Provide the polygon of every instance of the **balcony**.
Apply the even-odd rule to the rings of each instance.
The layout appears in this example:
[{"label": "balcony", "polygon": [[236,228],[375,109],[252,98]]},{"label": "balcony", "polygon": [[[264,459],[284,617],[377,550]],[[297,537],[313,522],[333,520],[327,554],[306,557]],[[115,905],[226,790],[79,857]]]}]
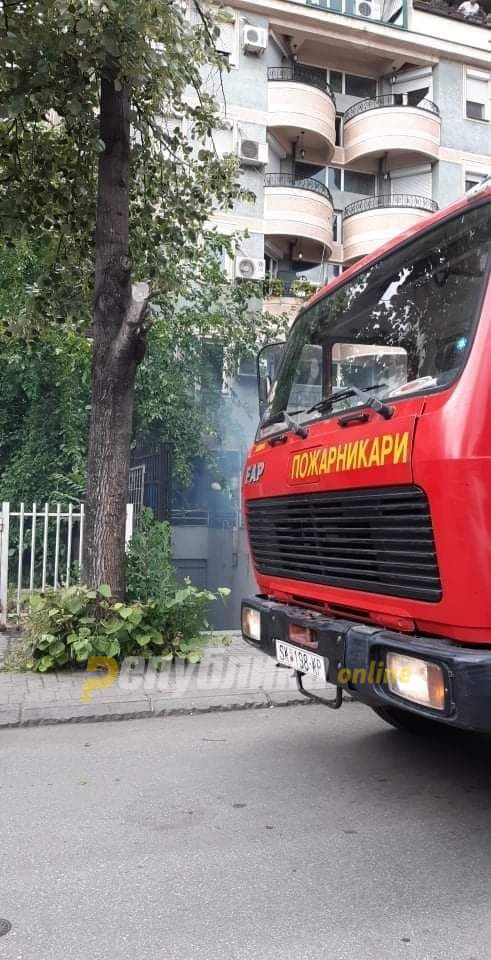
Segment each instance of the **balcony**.
[{"label": "balcony", "polygon": [[348,205],[343,213],[343,239],[345,263],[352,262],[372,252],[388,241],[416,224],[438,209],[436,202],[426,197],[402,194],[368,197]]},{"label": "balcony", "polygon": [[292,320],[300,308],[319,288],[321,284],[312,282],[301,276],[288,281],[276,276],[266,278],[263,286],[264,298],[263,305],[265,310],[275,316],[287,315]]},{"label": "balcony", "polygon": [[345,162],[350,163],[362,157],[380,157],[388,153],[395,154],[412,154],[427,160],[436,160],[439,154],[441,121],[439,107],[430,100],[422,99],[417,104],[401,103],[401,95],[388,94],[371,99],[362,100],[348,109],[344,116],[344,138]]},{"label": "balcony", "polygon": [[268,127],[285,146],[297,141],[301,135],[306,156],[315,161],[327,163],[332,156],[335,146],[335,122],[336,110],[334,97],[328,84],[315,73],[302,65],[296,65],[268,69]]},{"label": "balcony", "polygon": [[297,179],[291,174],[280,173],[265,175],[265,235],[296,241],[301,239],[306,242],[306,252],[303,259],[319,262],[331,252],[333,239],[333,203],[329,189],[319,181],[309,178]]},{"label": "balcony", "polygon": [[466,23],[471,25],[483,27],[487,29],[491,29],[491,19],[489,19],[489,5],[486,9],[487,4],[481,0],[480,6],[482,11],[473,17],[467,17],[458,12],[459,0],[453,5],[445,0],[413,0],[413,5],[415,10],[419,10],[439,16]]}]

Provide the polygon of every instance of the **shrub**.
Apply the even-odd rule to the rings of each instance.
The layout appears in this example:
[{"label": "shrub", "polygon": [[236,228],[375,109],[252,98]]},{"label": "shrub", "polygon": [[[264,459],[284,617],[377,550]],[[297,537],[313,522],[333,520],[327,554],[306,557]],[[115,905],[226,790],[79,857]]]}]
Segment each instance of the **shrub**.
[{"label": "shrub", "polygon": [[145,509],[142,514],[138,528],[131,539],[127,555],[126,568],[126,599],[144,602],[150,599],[165,598],[176,591],[177,583],[172,563],[172,552],[171,529],[169,524],[154,521],[151,510]]},{"label": "shrub", "polygon": [[32,669],[42,672],[58,668],[70,663],[84,663],[92,656],[108,656],[119,660],[137,654],[146,658],[158,655],[164,662],[178,658],[197,663],[208,640],[201,632],[207,627],[206,616],[209,603],[218,597],[225,597],[229,591],[222,589],[215,594],[209,591],[200,590],[188,583],[184,587],[173,592],[165,599],[126,603],[116,602],[111,596],[109,587],[103,585],[95,592],[79,586],[60,591],[53,591],[31,598],[30,637],[32,644]]},{"label": "shrub", "polygon": [[300,278],[292,282],[291,286],[291,290],[294,296],[305,298],[312,296],[318,288],[316,284],[303,278]]},{"label": "shrub", "polygon": [[168,524],[155,522],[150,511],[144,511],[139,526],[132,539],[127,557],[127,589],[125,603],[113,599],[109,586],[101,585],[96,592],[77,585],[68,589],[48,592],[32,597],[28,626],[32,649],[31,669],[43,672],[72,663],[84,663],[92,656],[109,656],[119,660],[131,655],[158,656],[166,662],[179,658],[192,662],[198,661],[208,640],[202,633],[208,627],[207,616],[210,603],[217,598],[225,598],[230,591],[221,587],[216,593],[196,588],[187,579],[182,587],[178,586],[171,560],[171,532]]},{"label": "shrub", "polygon": [[263,283],[263,293],[265,297],[278,297],[283,294],[284,286],[282,278],[271,276],[267,276]]}]

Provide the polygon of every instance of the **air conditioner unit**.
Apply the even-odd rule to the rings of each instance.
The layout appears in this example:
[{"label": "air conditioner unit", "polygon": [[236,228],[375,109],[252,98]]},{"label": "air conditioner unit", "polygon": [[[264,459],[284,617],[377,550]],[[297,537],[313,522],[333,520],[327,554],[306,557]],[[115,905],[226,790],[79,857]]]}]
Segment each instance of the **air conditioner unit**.
[{"label": "air conditioner unit", "polygon": [[243,32],[243,48],[245,52],[255,54],[261,54],[266,50],[268,41],[268,35],[267,30],[262,28],[246,25]]},{"label": "air conditioner unit", "polygon": [[242,256],[237,256],[235,262],[235,277],[248,280],[263,280],[265,277],[265,263],[264,259],[259,259]]},{"label": "air conditioner unit", "polygon": [[355,0],[354,9],[354,14],[360,17],[376,20],[382,20],[382,4],[373,0]]},{"label": "air conditioner unit", "polygon": [[265,166],[268,162],[268,144],[264,142],[260,142],[247,139],[241,139],[239,146],[239,157],[243,165],[258,166]]}]

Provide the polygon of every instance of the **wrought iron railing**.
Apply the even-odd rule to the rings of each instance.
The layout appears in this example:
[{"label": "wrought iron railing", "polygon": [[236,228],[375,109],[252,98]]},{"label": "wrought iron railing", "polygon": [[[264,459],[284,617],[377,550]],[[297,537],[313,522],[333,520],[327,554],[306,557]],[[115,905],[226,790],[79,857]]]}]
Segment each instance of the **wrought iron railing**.
[{"label": "wrought iron railing", "polygon": [[303,65],[294,64],[280,67],[272,67],[268,68],[268,80],[273,81],[291,81],[305,84],[321,90],[327,94],[335,102],[333,91],[325,78],[318,75],[316,71],[311,70]]},{"label": "wrought iron railing", "polygon": [[312,178],[295,178],[292,174],[284,173],[275,173],[271,174],[266,174],[264,182],[266,187],[290,187],[305,190],[319,194],[328,200],[332,203],[332,197],[330,191],[326,185]]},{"label": "wrought iron railing", "polygon": [[404,194],[387,194],[364,198],[347,205],[343,213],[343,221],[357,214],[377,209],[392,208],[398,208],[419,209],[430,213],[438,211],[438,204],[433,200],[423,196]]},{"label": "wrought iron railing", "polygon": [[487,29],[491,29],[491,20],[486,12],[482,10],[475,16],[470,17],[458,12],[458,3],[455,7],[450,7],[446,0],[413,0],[414,8],[420,10],[439,16],[454,19],[474,25],[483,27]]},{"label": "wrought iron railing", "polygon": [[432,101],[428,99],[423,99],[418,102],[413,104],[409,103],[405,104],[401,103],[401,95],[389,94],[362,100],[352,105],[344,114],[344,124],[355,117],[368,111],[375,109],[406,106],[412,107],[440,116],[439,107]]}]

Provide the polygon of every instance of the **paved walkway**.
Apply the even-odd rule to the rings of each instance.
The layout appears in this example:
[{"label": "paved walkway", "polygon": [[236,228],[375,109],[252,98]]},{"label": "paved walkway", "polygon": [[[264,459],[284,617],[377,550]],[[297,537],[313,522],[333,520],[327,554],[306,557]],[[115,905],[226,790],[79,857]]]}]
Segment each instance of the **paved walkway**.
[{"label": "paved walkway", "polygon": [[[71,669],[48,674],[5,672],[0,670],[0,726],[18,726],[47,723],[76,722],[173,714],[266,707],[308,702],[296,689],[295,679],[288,669],[277,667],[272,659],[250,648],[235,632],[230,647],[209,647],[200,664],[187,665],[179,662],[172,669],[168,665],[160,672],[155,664],[136,657],[133,663],[124,665],[111,684],[104,687],[106,671],[88,674],[84,669]],[[0,641],[0,655],[6,652],[7,641],[3,637]]]}]

